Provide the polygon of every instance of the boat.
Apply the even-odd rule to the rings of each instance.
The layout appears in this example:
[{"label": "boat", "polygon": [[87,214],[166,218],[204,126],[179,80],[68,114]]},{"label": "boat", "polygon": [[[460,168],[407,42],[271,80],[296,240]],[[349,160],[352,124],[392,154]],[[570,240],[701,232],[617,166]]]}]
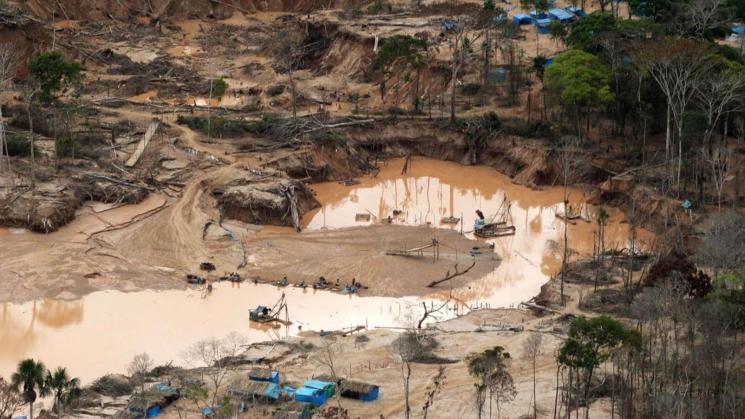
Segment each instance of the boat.
[{"label": "boat", "polygon": [[511,203],[505,196],[497,212],[488,220],[484,216],[480,210],[476,210],[477,218],[474,223],[474,228],[473,232],[476,237],[483,238],[493,238],[514,235],[516,231],[512,221],[511,212]]}]

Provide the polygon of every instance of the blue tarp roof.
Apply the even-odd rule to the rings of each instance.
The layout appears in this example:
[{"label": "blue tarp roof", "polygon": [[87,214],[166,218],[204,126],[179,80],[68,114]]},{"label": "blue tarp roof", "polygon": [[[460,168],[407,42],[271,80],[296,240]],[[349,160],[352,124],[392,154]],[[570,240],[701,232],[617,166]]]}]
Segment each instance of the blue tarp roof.
[{"label": "blue tarp roof", "polygon": [[513,22],[517,24],[531,23],[532,19],[530,15],[522,13],[518,13],[513,16]]},{"label": "blue tarp roof", "polygon": [[301,387],[295,391],[295,401],[308,402],[313,404],[316,406],[320,406],[324,404],[327,400],[327,396],[325,391],[321,389],[317,389],[306,387]]},{"label": "blue tarp roof", "polygon": [[564,9],[571,13],[572,13],[580,17],[583,17],[587,15],[587,14],[584,10],[577,6],[569,6]]},{"label": "blue tarp roof", "polygon": [[304,384],[305,387],[317,389],[326,390],[329,386],[334,387],[335,383],[331,382],[313,379],[309,380],[306,380]]},{"label": "blue tarp roof", "polygon": [[558,20],[563,21],[569,21],[573,19],[573,15],[566,11],[566,10],[559,8],[554,8],[549,10],[549,15]]},{"label": "blue tarp roof", "polygon": [[544,19],[548,18],[548,15],[546,13],[542,12],[540,12],[540,13],[535,10],[533,10],[530,12],[530,16],[534,19]]},{"label": "blue tarp roof", "polygon": [[267,387],[266,385],[263,395],[269,397],[276,400],[279,399],[280,395],[281,389],[279,385],[274,383],[267,383]]},{"label": "blue tarp roof", "polygon": [[732,32],[739,35],[744,35],[745,33],[745,26],[733,26],[731,29]]},{"label": "blue tarp roof", "polygon": [[269,372],[268,377],[265,373],[265,370],[261,370],[253,371],[253,370],[249,372],[249,379],[256,381],[269,382],[278,383],[280,379],[280,375],[278,371],[273,371]]}]

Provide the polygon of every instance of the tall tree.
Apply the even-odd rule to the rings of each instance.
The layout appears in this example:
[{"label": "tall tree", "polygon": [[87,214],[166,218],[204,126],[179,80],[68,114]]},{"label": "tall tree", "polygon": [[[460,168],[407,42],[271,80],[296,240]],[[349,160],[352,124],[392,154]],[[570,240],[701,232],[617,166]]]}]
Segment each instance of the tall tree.
[{"label": "tall tree", "polygon": [[605,315],[589,319],[582,317],[575,318],[571,323],[567,339],[559,350],[558,359],[559,363],[584,373],[584,395],[586,410],[585,418],[589,418],[589,393],[594,371],[605,361],[610,358],[612,351],[622,345],[637,347],[641,346],[641,337],[637,331],[625,328],[621,323]]},{"label": "tall tree", "polygon": [[500,346],[496,346],[481,353],[473,353],[468,355],[465,360],[468,368],[469,374],[479,380],[475,385],[478,418],[482,418],[487,390],[489,393],[489,417],[491,417],[491,400],[496,401],[498,418],[500,415],[500,409],[501,403],[513,401],[517,393],[514,384],[513,379],[508,369],[508,362],[512,356]]},{"label": "tall tree", "polygon": [[148,374],[153,366],[153,359],[146,353],[141,353],[134,356],[127,369],[131,379],[140,385],[140,393],[144,393],[144,385]]},{"label": "tall tree", "polygon": [[[0,47],[0,94],[3,93],[5,84],[12,78],[15,73],[16,68],[19,58],[15,47],[10,44],[2,44]],[[5,170],[10,176],[11,168],[10,155],[5,130],[2,109],[2,104],[0,104],[0,171]]]},{"label": "tall tree", "polygon": [[613,96],[609,88],[610,75],[607,69],[596,56],[580,50],[572,49],[556,56],[553,64],[546,69],[544,76],[544,88],[559,98],[561,103],[573,113],[576,136],[581,137],[580,123],[581,111],[585,113],[589,130],[590,110],[612,100]]},{"label": "tall tree", "polygon": [[297,118],[297,99],[295,74],[295,70],[302,66],[302,62],[307,49],[303,43],[304,40],[300,31],[280,31],[277,35],[274,44],[276,49],[275,54],[277,55],[280,71],[287,74],[291,92],[291,98],[293,118]]},{"label": "tall tree", "polygon": [[48,388],[52,393],[54,397],[53,411],[60,417],[63,415],[65,406],[70,403],[79,396],[81,391],[78,378],[71,378],[68,374],[66,368],[60,367],[53,372],[48,371],[46,376],[45,383]]},{"label": "tall tree", "polygon": [[538,419],[538,412],[536,388],[536,367],[537,359],[540,355],[542,350],[542,335],[539,333],[531,333],[524,343],[524,352],[526,357],[530,360],[532,367],[533,389],[533,419]]},{"label": "tall tree", "polygon": [[380,87],[381,101],[385,103],[386,85],[391,78],[405,73],[410,67],[415,69],[416,73],[415,89],[413,101],[418,107],[418,96],[420,75],[421,71],[425,66],[426,61],[424,55],[426,52],[427,45],[426,41],[407,35],[396,35],[383,41],[373,62],[373,68],[380,72],[381,77],[380,82]]},{"label": "tall tree", "polygon": [[676,179],[676,190],[680,190],[680,175],[682,167],[684,114],[693,101],[694,95],[705,79],[710,68],[710,59],[711,55],[708,45],[693,40],[674,37],[660,37],[660,38],[641,42],[636,45],[634,53],[634,61],[643,74],[647,74],[655,80],[665,96],[667,104],[666,133],[666,161],[669,165],[672,158],[672,139],[671,122],[674,125],[678,143],[677,163],[677,175],[670,174],[670,180]]},{"label": "tall tree", "polygon": [[400,336],[393,341],[392,346],[394,353],[399,359],[401,363],[401,376],[403,384],[405,409],[404,412],[404,418],[409,419],[411,415],[410,398],[410,383],[412,371],[411,364],[427,356],[429,352],[428,338],[424,335],[416,332],[412,329],[406,331]]},{"label": "tall tree", "polygon": [[580,148],[580,138],[573,136],[565,136],[561,138],[558,151],[558,162],[563,189],[563,209],[564,215],[562,261],[560,276],[560,292],[561,304],[565,305],[565,296],[564,292],[565,278],[568,268],[569,247],[568,238],[569,210],[569,180],[571,176],[575,175],[577,170],[582,166],[583,160],[579,152]]},{"label": "tall tree", "polygon": [[24,400],[29,406],[30,419],[33,419],[34,415],[33,405],[36,401],[38,397],[44,397],[49,394],[49,390],[45,382],[45,378],[46,368],[42,362],[38,362],[33,359],[25,359],[19,363],[16,370],[11,377],[11,381],[14,387],[20,391]]},{"label": "tall tree", "polygon": [[189,347],[182,355],[187,363],[196,367],[200,367],[200,371],[209,379],[212,385],[212,395],[211,406],[216,406],[218,394],[225,379],[235,366],[231,363],[231,359],[236,356],[246,340],[235,332],[222,339],[212,338],[206,339],[198,342]]}]

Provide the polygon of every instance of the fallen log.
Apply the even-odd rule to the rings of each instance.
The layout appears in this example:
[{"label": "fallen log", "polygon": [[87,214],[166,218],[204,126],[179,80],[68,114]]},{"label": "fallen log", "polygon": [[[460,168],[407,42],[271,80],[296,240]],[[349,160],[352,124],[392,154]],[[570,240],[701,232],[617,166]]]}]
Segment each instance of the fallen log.
[{"label": "fallen log", "polygon": [[462,275],[466,273],[472,269],[475,265],[476,264],[476,260],[474,259],[472,264],[466,269],[464,271],[458,272],[457,269],[457,264],[456,267],[456,272],[453,274],[449,274],[445,276],[445,278],[439,280],[435,280],[433,281],[429,284],[426,286],[432,288],[443,282],[445,282]]},{"label": "fallen log", "polygon": [[144,152],[147,146],[151,140],[158,128],[160,123],[158,120],[153,120],[150,124],[143,138],[136,147],[135,151],[125,164],[126,167],[130,168],[135,166]]},{"label": "fallen log", "polygon": [[563,313],[557,310],[553,309],[533,303],[527,302],[521,302],[520,304],[525,306],[529,308],[545,311],[550,312],[556,314],[563,314]]}]

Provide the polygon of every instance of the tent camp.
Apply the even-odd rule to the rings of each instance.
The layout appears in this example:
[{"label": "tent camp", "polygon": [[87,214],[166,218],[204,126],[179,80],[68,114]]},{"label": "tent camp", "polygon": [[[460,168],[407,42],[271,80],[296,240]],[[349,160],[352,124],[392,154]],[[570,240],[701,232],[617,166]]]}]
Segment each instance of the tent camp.
[{"label": "tent camp", "polygon": [[250,381],[246,380],[233,383],[229,389],[229,393],[232,399],[249,403],[272,403],[280,399],[281,389],[278,384],[270,382]]},{"label": "tent camp", "polygon": [[315,379],[305,380],[304,387],[321,390],[325,392],[328,398],[332,397],[335,393],[336,388],[336,384],[334,382]]},{"label": "tent camp", "polygon": [[329,399],[325,391],[321,389],[310,388],[305,386],[300,388],[295,391],[295,400],[299,402],[303,402],[310,403],[316,406],[321,406]]},{"label": "tent camp", "polygon": [[542,19],[546,19],[549,18],[548,14],[547,14],[543,12],[539,12],[535,10],[532,10],[530,13],[531,18],[534,20]]},{"label": "tent camp", "polygon": [[249,372],[248,376],[250,380],[257,381],[279,383],[280,379],[280,375],[278,371],[274,371],[267,369],[254,369]]},{"label": "tent camp", "polygon": [[547,18],[540,18],[535,20],[535,24],[536,26],[537,32],[541,34],[545,34],[550,33],[550,31],[549,26],[552,21],[551,19]]},{"label": "tent camp", "polygon": [[579,17],[583,17],[587,16],[587,13],[581,8],[577,6],[572,5],[565,8],[566,11],[575,15]]},{"label": "tent camp", "polygon": [[533,21],[530,15],[522,13],[518,13],[513,16],[513,23],[520,25],[525,24],[529,24]]},{"label": "tent camp", "polygon": [[342,397],[360,400],[363,401],[373,401],[377,399],[379,395],[379,386],[362,382],[347,380],[343,380],[339,390]]},{"label": "tent camp", "polygon": [[574,15],[563,9],[559,8],[553,8],[548,11],[549,16],[553,19],[558,20],[564,23],[569,23],[574,19]]}]

